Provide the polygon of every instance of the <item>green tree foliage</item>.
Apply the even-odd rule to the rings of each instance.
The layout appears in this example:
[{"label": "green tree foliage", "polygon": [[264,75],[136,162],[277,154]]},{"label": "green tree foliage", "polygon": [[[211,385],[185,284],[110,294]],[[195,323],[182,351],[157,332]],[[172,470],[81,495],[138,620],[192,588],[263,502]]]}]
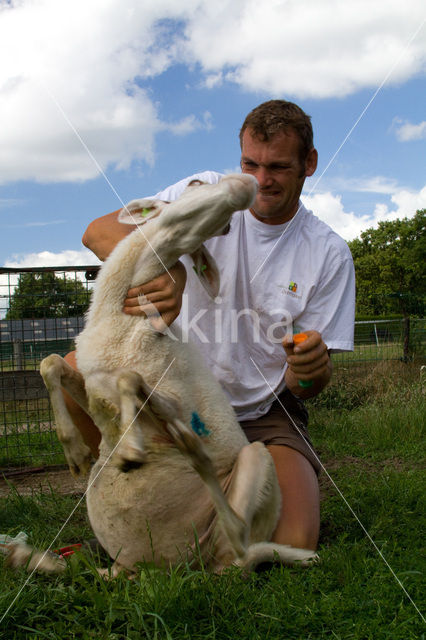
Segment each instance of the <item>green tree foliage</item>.
[{"label": "green tree foliage", "polygon": [[414,218],[391,221],[380,222],[377,229],[370,228],[360,234],[361,236],[348,243],[354,260],[357,282],[357,314],[377,316],[396,312],[405,315],[423,315],[425,311],[426,285],[426,244],[425,227],[426,209],[418,210]]},{"label": "green tree foliage", "polygon": [[21,274],[10,303],[5,319],[69,317],[80,316],[87,310],[90,299],[90,293],[79,280],[58,276],[51,272],[27,272]]}]

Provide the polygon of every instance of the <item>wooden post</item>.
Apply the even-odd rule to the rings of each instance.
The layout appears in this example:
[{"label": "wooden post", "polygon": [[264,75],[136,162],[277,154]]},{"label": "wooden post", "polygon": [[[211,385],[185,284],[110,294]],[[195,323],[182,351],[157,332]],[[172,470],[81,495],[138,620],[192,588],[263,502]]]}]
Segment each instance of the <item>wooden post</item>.
[{"label": "wooden post", "polygon": [[403,358],[404,362],[408,362],[410,358],[410,316],[404,316],[404,329],[403,352]]}]

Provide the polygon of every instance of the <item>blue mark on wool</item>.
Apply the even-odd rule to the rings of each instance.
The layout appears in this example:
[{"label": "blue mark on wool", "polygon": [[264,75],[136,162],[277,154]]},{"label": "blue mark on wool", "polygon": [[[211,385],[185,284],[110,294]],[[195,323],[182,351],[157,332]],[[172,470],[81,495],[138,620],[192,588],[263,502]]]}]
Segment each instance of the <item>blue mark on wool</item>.
[{"label": "blue mark on wool", "polygon": [[203,437],[210,435],[210,430],[206,429],[205,425],[200,418],[197,412],[192,412],[191,421],[191,426],[193,430],[198,436]]}]

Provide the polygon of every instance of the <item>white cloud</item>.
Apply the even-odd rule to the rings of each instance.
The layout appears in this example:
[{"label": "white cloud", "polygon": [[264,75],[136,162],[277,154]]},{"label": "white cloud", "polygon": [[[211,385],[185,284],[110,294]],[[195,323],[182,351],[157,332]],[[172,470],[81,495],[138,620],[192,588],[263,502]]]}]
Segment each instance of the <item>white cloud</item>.
[{"label": "white cloud", "polygon": [[187,27],[188,44],[186,49],[188,57],[201,64],[206,74],[206,84],[210,87],[227,79],[235,82],[252,91],[264,91],[274,95],[289,95],[318,98],[344,96],[366,87],[378,87],[397,62],[389,81],[395,83],[406,79],[423,69],[426,57],[426,41],[422,33],[406,48],[410,39],[424,20],[424,4],[422,0],[409,0],[405,4],[395,0],[352,0],[337,3],[333,0],[287,0],[270,0],[266,2],[255,0],[218,0],[214,2],[201,2],[199,10],[191,20]]},{"label": "white cloud", "polygon": [[10,208],[15,206],[22,205],[24,201],[23,199],[13,198],[0,198],[0,209],[10,209]]},{"label": "white cloud", "polygon": [[311,210],[322,220],[328,224],[347,241],[359,236],[361,232],[371,227],[375,228],[382,221],[413,217],[418,209],[426,208],[426,185],[418,193],[402,189],[391,196],[391,206],[384,203],[377,203],[371,215],[358,216],[351,212],[345,211],[344,205],[342,201],[342,195],[334,195],[329,192],[318,193],[308,196],[302,195],[302,199],[306,207]]},{"label": "white cloud", "polygon": [[15,254],[5,260],[4,267],[18,268],[33,267],[46,267],[69,266],[83,266],[100,264],[100,262],[89,249],[82,249],[80,250],[67,250],[57,253],[46,251],[37,253],[21,254]]},{"label": "white cloud", "polygon": [[334,190],[342,191],[361,192],[386,194],[388,195],[396,193],[401,190],[401,189],[396,180],[383,176],[374,176],[370,177],[350,178],[333,178],[327,181],[330,186],[331,184]]},{"label": "white cloud", "polygon": [[350,0],[338,3],[333,0],[217,0],[213,3],[209,0],[74,0],[21,0],[12,4],[0,4],[0,115],[0,181],[35,180],[43,182],[88,180],[98,175],[99,169],[81,144],[83,140],[103,171],[108,168],[126,169],[134,162],[154,163],[156,134],[165,130],[180,136],[212,125],[202,115],[189,113],[178,123],[162,122],[149,82],[175,64],[185,64],[200,74],[198,83],[211,88],[227,82],[233,82],[250,91],[289,96],[321,98],[346,95],[366,87],[377,87],[395,62],[399,61],[389,81],[399,83],[423,71],[426,57],[426,39],[420,34],[405,51],[406,45],[424,17],[424,0],[375,0]]},{"label": "white cloud", "polygon": [[403,142],[424,139],[426,138],[426,121],[422,121],[421,123],[417,124],[413,124],[407,121],[404,122],[398,119],[394,121],[400,125],[396,129],[396,135],[398,139]]},{"label": "white cloud", "polygon": [[68,221],[64,220],[52,220],[50,221],[38,221],[26,222],[14,224],[0,224],[0,228],[8,228],[6,229],[15,228],[43,227],[60,224],[64,224]]},{"label": "white cloud", "polygon": [[384,216],[384,219],[394,220],[394,219],[406,217],[410,218],[415,215],[416,211],[422,209],[426,208],[426,185],[419,192],[415,192],[407,190],[402,190],[392,195],[391,201],[395,207],[391,209],[384,204],[385,208],[381,209],[380,214]]},{"label": "white cloud", "polygon": [[[0,7],[0,58],[4,63],[0,71],[0,121],[8,125],[0,127],[0,181],[35,180],[42,182],[86,180],[98,176],[99,168],[84,148],[83,141],[103,171],[112,166],[124,170],[134,161],[153,162],[155,155],[155,137],[158,132],[179,127],[179,123],[162,122],[148,88],[141,88],[140,84],[161,73],[177,58],[180,40],[166,19],[181,19],[197,2],[186,0],[183,7],[171,0],[122,1],[76,0],[72,3],[55,0],[21,0],[19,4]],[[200,124],[190,113],[182,125],[187,133]]]},{"label": "white cloud", "polygon": [[210,112],[206,111],[203,115],[201,120],[198,119],[193,115],[188,116],[181,121],[175,124],[170,124],[167,128],[174,134],[180,136],[186,135],[197,130],[205,129],[206,130],[212,130],[212,117]]}]

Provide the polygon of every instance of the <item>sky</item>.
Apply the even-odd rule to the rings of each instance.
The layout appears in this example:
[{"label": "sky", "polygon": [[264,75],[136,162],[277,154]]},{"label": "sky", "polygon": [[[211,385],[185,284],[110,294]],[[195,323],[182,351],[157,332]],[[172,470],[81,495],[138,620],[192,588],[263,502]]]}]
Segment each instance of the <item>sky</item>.
[{"label": "sky", "polygon": [[147,196],[195,172],[209,169],[227,173],[239,170],[238,131],[247,113],[261,102],[277,97],[298,103],[312,118],[319,161],[317,172],[305,182],[302,202],[348,241],[380,221],[413,216],[417,209],[426,208],[426,11],[424,0],[214,0],[35,0],[0,0],[0,264],[4,266],[56,266],[97,264],[97,259],[80,241],[90,220],[115,210],[133,198]]}]

